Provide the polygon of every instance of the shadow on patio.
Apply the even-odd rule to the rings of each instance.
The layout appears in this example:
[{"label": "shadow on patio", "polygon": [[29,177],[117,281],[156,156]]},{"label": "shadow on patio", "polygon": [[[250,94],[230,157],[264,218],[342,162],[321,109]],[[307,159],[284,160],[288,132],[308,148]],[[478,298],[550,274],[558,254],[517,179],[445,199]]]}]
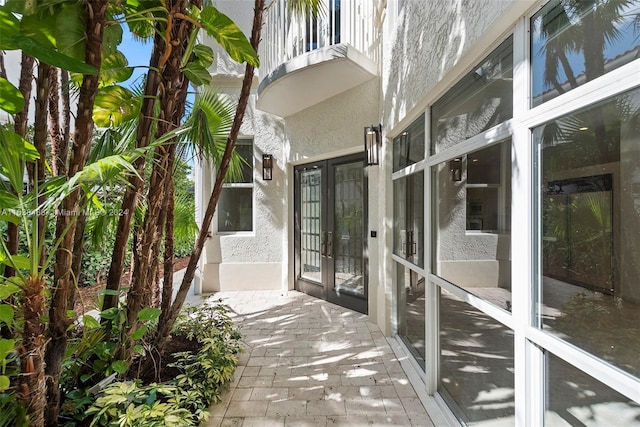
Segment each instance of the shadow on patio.
[{"label": "shadow on patio", "polygon": [[228,426],[433,426],[431,421],[392,350],[377,325],[367,320],[367,316],[294,291],[283,294],[276,291],[217,292],[212,298],[222,298],[232,311],[231,315],[240,327],[246,352],[241,354],[235,380],[219,404],[212,406],[209,427]]}]

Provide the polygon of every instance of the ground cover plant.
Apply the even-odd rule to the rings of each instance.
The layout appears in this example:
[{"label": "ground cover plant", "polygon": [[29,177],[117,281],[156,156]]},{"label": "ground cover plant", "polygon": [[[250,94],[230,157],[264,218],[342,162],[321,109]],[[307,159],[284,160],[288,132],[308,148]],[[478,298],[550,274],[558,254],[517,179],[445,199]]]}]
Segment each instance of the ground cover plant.
[{"label": "ground cover plant", "polygon": [[[99,340],[104,339],[104,331],[98,322],[90,322],[79,330],[78,340],[70,347],[75,349],[65,364],[66,379],[81,383],[71,384],[62,406],[60,421],[63,426],[102,426],[119,425],[142,426],[196,426],[208,419],[210,404],[220,401],[222,388],[233,378],[238,359],[240,335],[220,300],[207,300],[200,306],[190,306],[185,308],[178,319],[165,353],[157,361],[157,375],[148,375],[144,378],[116,381],[97,388],[90,380],[93,375],[104,372],[116,376],[119,367],[113,359],[114,346]],[[151,323],[157,320],[154,312],[148,310],[143,317]],[[144,335],[137,345],[139,354],[144,354]],[[111,312],[106,316],[120,316],[119,312]]]}]

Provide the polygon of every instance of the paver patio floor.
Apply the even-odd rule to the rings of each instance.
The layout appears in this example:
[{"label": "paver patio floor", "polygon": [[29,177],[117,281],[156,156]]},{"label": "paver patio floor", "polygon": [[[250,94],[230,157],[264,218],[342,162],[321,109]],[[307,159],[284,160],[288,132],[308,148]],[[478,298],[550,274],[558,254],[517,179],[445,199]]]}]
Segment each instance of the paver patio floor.
[{"label": "paver patio floor", "polygon": [[212,298],[222,298],[231,309],[234,320],[240,327],[246,352],[241,354],[235,378],[229,390],[225,391],[222,402],[212,406],[208,427],[229,426],[311,426],[434,426],[380,329],[364,315],[295,291],[283,293],[276,291],[217,292]]}]

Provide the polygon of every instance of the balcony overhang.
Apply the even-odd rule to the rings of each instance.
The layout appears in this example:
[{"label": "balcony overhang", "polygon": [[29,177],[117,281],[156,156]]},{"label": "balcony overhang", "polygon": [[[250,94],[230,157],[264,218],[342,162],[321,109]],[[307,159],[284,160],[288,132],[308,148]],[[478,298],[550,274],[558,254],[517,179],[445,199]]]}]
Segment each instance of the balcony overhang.
[{"label": "balcony overhang", "polygon": [[329,98],[362,84],[378,75],[377,65],[363,54],[348,44],[336,44],[300,55],[279,66],[270,74],[261,80],[258,91],[257,107],[264,111],[283,117],[287,117],[319,103]]}]

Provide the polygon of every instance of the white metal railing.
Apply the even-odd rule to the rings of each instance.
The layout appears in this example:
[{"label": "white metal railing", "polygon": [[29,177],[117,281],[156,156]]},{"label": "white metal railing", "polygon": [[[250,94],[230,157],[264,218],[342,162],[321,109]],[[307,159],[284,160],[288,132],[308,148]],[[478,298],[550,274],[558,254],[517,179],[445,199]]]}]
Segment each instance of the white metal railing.
[{"label": "white metal railing", "polygon": [[265,11],[264,24],[262,35],[263,39],[259,51],[261,63],[259,73],[261,79],[266,77],[280,65],[299,55],[335,44],[348,44],[364,54],[374,62],[378,63],[379,55],[378,8],[378,0],[323,0],[322,11],[318,16],[297,16],[287,9],[287,0],[273,0]]}]

